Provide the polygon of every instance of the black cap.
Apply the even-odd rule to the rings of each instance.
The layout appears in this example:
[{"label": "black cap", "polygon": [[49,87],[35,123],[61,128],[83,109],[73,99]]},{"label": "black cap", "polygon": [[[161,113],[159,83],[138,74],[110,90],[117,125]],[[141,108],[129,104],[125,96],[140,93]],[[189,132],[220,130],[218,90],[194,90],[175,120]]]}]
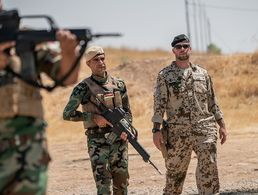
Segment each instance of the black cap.
[{"label": "black cap", "polygon": [[184,41],[190,42],[189,38],[184,34],[180,34],[180,35],[175,36],[172,42],[171,43],[172,48],[173,47],[178,43]]}]

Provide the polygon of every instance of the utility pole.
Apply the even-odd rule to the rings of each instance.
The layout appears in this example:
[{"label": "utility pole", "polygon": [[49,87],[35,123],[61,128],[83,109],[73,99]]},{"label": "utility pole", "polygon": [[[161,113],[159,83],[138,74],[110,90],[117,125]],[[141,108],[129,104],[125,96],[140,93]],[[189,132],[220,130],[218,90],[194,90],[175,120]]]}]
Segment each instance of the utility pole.
[{"label": "utility pole", "polygon": [[193,7],[194,14],[193,12],[194,22],[194,33],[195,37],[196,51],[200,51],[201,50],[200,48],[202,47],[199,47],[199,41],[198,34],[198,30],[197,15],[197,8],[196,4],[197,5],[195,1],[193,3],[194,9]]},{"label": "utility pole", "polygon": [[208,45],[210,45],[212,41],[211,40],[211,27],[209,18],[207,18],[208,30]]},{"label": "utility pole", "polygon": [[187,35],[191,41],[190,25],[189,16],[189,9],[188,0],[185,0],[185,5],[186,15],[186,19],[187,31]]},{"label": "utility pole", "polygon": [[199,17],[200,33],[200,49],[201,51],[205,51],[206,50],[205,45],[205,40],[204,42],[205,35],[203,25],[204,20],[203,19],[203,6],[201,0],[198,0],[199,13]]},{"label": "utility pole", "polygon": [[207,46],[209,45],[208,34],[208,22],[207,22],[208,20],[206,11],[206,7],[204,3],[203,4],[203,25],[205,33],[204,32],[205,36],[205,40],[204,38],[205,42],[205,51],[207,51]]}]

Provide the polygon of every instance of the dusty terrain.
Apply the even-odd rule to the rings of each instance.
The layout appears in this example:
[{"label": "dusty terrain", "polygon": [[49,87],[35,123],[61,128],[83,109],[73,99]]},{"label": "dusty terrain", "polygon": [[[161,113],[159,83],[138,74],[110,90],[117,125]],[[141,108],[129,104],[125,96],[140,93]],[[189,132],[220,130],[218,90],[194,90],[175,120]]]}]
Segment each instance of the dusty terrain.
[{"label": "dusty terrain", "polygon": [[[201,56],[197,55],[193,56],[193,60],[205,65],[214,79],[214,84],[225,118],[229,135],[227,143],[223,145],[218,144],[218,159],[221,188],[222,194],[258,194],[258,83],[257,79],[258,69],[258,56],[251,55],[219,56]],[[164,54],[161,59],[157,57],[146,60],[139,59],[131,62],[127,62],[127,56],[121,58],[123,62],[116,66],[109,68],[113,75],[118,75],[126,81],[132,109],[134,117],[134,125],[139,131],[139,140],[142,145],[149,153],[153,162],[164,173],[160,176],[149,164],[144,162],[131,146],[129,150],[129,165],[130,177],[129,194],[144,195],[151,195],[162,194],[162,190],[165,182],[165,171],[164,162],[159,151],[152,145],[152,135],[150,132],[151,125],[150,120],[152,113],[152,94],[156,76],[159,70],[170,62],[169,54]],[[66,122],[62,121],[62,112],[70,94],[73,86],[68,88],[54,91],[52,94],[42,93],[45,97],[46,111],[46,117],[49,123],[48,133],[49,147],[52,160],[49,171],[48,195],[71,194],[77,195],[96,194],[90,163],[87,151],[86,140],[81,123]],[[195,174],[196,160],[195,154],[193,153],[185,183],[183,194],[196,194]],[[89,70],[84,67],[80,76],[80,80],[89,74]],[[110,56],[114,56],[111,51]]]},{"label": "dusty terrain", "polygon": [[[91,171],[90,162],[88,157],[85,137],[82,132],[76,134],[79,136],[67,137],[57,137],[49,139],[50,150],[53,160],[50,167],[49,175],[48,195],[68,194],[85,195],[96,194],[95,187]],[[254,192],[258,193],[258,126],[251,129],[241,129],[246,132],[240,135],[234,135],[230,136],[228,142],[224,145],[218,147],[218,159],[221,187],[222,192],[226,193],[233,192]],[[153,195],[162,194],[162,190],[164,186],[165,178],[165,174],[159,175],[149,164],[144,162],[134,149],[130,147],[129,152],[129,163],[130,179],[129,194]],[[151,133],[147,133],[145,129],[146,133],[144,138],[140,139],[140,142],[151,155],[151,159],[164,174],[165,172],[164,162],[158,150],[153,147]],[[196,194],[195,176],[196,159],[193,153],[184,188],[184,194]]]}]

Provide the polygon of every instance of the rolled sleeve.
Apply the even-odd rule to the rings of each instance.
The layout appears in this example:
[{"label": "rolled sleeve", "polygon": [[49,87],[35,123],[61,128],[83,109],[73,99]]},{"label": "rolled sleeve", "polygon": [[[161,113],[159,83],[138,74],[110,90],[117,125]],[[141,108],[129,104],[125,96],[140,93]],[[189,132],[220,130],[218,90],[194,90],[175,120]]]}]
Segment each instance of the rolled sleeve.
[{"label": "rolled sleeve", "polygon": [[152,118],[152,122],[155,123],[160,123],[160,125],[163,121],[163,117],[159,115],[154,115]]},{"label": "rolled sleeve", "polygon": [[215,92],[213,87],[213,83],[211,78],[210,75],[208,80],[209,82],[209,90],[210,92],[208,98],[208,104],[209,110],[214,116],[216,120],[217,121],[223,118],[223,114],[221,110],[220,109],[217,99],[215,95]]},{"label": "rolled sleeve", "polygon": [[218,112],[214,114],[214,116],[216,120],[217,121],[223,118],[223,113],[222,112]]}]

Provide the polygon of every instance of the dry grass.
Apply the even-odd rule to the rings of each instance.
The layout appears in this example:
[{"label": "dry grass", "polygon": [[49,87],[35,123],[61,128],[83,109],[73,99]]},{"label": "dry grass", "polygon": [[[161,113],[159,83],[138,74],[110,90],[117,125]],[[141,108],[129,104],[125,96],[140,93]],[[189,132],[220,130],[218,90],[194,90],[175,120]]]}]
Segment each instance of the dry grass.
[{"label": "dry grass", "polygon": [[[254,126],[257,128],[258,120],[258,52],[252,54],[218,55],[192,54],[192,61],[199,64],[208,70],[213,79],[215,89],[222,109],[225,115],[225,118],[229,131],[238,134],[243,127]],[[170,53],[158,50],[152,51],[136,51],[123,48],[121,49],[106,48],[106,61],[108,65],[108,71],[117,76],[123,78],[126,82],[134,119],[134,125],[138,128],[151,128],[151,122],[153,99],[153,89],[157,74],[162,68],[170,63],[172,59]],[[46,108],[46,115],[51,129],[61,129],[65,132],[82,132],[82,123],[62,122],[62,112],[72,90],[72,86],[64,89],[58,89],[51,94],[44,92]],[[90,74],[90,70],[83,64],[81,71],[79,80],[81,80]],[[57,132],[52,130],[51,133]],[[72,131],[68,129],[73,129]]]}]

